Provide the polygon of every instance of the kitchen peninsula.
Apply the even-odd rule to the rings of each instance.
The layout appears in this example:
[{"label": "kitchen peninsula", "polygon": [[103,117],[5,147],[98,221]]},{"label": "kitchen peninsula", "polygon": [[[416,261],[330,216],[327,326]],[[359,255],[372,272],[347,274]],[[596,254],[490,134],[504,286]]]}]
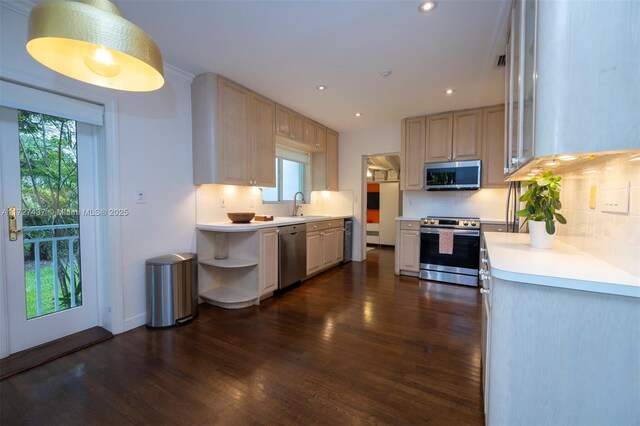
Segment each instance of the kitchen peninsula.
[{"label": "kitchen peninsula", "polygon": [[260,303],[260,300],[271,296],[278,287],[279,257],[279,227],[298,224],[305,224],[307,229],[306,242],[306,279],[337,265],[343,260],[344,246],[344,219],[351,216],[315,216],[277,217],[272,221],[243,223],[221,222],[197,224],[197,249],[199,261],[199,295],[205,302],[228,309],[238,309]]}]

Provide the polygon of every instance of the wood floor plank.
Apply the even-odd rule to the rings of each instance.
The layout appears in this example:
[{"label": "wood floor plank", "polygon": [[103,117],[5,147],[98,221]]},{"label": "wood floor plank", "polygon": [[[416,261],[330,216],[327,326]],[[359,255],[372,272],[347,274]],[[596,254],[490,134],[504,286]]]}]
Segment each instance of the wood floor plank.
[{"label": "wood floor plank", "polygon": [[264,301],[261,305],[232,312],[202,304],[197,320],[174,329],[150,330],[142,327],[12,377],[0,382],[0,423],[5,424],[220,424],[224,425],[319,424],[436,424],[483,424],[480,358],[480,303],[477,289],[393,276],[393,250],[373,250],[365,263],[351,263],[332,269],[287,292]]}]

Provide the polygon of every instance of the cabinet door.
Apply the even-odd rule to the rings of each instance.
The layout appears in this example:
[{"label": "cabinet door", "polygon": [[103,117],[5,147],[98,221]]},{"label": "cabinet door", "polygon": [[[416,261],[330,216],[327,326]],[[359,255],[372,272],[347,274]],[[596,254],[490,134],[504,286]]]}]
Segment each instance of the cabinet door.
[{"label": "cabinet door", "polygon": [[400,270],[415,272],[419,272],[419,258],[420,236],[420,231],[401,230],[400,244],[401,242],[400,251]]},{"label": "cabinet door", "polygon": [[344,256],[344,237],[345,233],[343,228],[339,228],[335,230],[336,239],[335,237],[336,245],[336,254],[335,263],[339,263],[343,260]]},{"label": "cabinet door", "polygon": [[482,160],[482,187],[503,187],[508,185],[504,180],[503,168],[504,148],[505,109],[503,104],[493,107],[485,108],[483,112],[483,121]]},{"label": "cabinet door", "polygon": [[278,236],[276,228],[260,229],[260,250],[259,273],[260,296],[272,292],[277,289],[278,285]]},{"label": "cabinet door", "polygon": [[336,232],[335,228],[333,229],[328,229],[322,232],[322,250],[322,267],[324,268],[333,265],[336,261],[337,256],[336,253]]},{"label": "cabinet door", "polygon": [[248,126],[249,120],[250,93],[245,89],[223,78],[218,78],[219,107],[218,152],[218,176],[217,183],[225,184],[246,185],[250,184],[251,178],[251,155]]},{"label": "cabinet door", "polygon": [[425,146],[425,117],[407,119],[404,124],[404,135],[401,150],[402,168],[401,172],[403,176],[401,183],[403,190],[418,190],[423,188],[424,182]]},{"label": "cabinet door", "polygon": [[316,231],[312,232],[307,232],[307,266],[306,270],[308,276],[309,275],[317,271],[321,268],[322,264],[322,237],[320,231]]},{"label": "cabinet door", "polygon": [[298,114],[294,112],[291,112],[291,135],[292,133],[291,139],[300,142],[304,143],[304,121],[303,117]]},{"label": "cabinet door", "polygon": [[536,74],[535,65],[536,51],[537,1],[533,0],[524,0],[522,21],[524,25],[522,32],[523,38],[522,45],[524,49],[522,53],[523,61],[523,77],[521,107],[522,137],[522,141],[519,146],[518,157],[519,166],[526,164],[534,157],[534,125],[535,103],[535,88]]},{"label": "cabinet door", "polygon": [[339,144],[338,133],[327,128],[326,155],[326,189],[332,191],[339,191],[338,163],[339,159],[338,156]]},{"label": "cabinet door", "polygon": [[518,158],[519,147],[521,143],[520,106],[520,97],[522,76],[521,63],[521,10],[522,2],[519,0],[515,2],[512,14],[511,41],[511,53],[510,72],[511,76],[510,83],[510,112],[509,125],[510,127],[508,161],[510,170],[513,171],[519,169]]},{"label": "cabinet door", "polygon": [[316,124],[316,147],[317,151],[322,152],[326,151],[327,132],[327,128],[319,124]]},{"label": "cabinet door", "polygon": [[308,145],[311,150],[316,150],[317,148],[316,143],[317,145],[316,138],[316,124],[311,120],[305,118],[303,125],[303,140],[306,145]]},{"label": "cabinet door", "polygon": [[454,113],[453,124],[453,133],[452,156],[452,161],[476,160],[481,158],[482,124],[482,109],[475,109],[473,110],[459,111]]},{"label": "cabinet door", "polygon": [[451,161],[452,147],[453,112],[426,117],[426,162],[442,162]]},{"label": "cabinet door", "polygon": [[254,181],[254,185],[268,187],[275,187],[276,183],[275,152],[275,103],[259,95],[251,94],[251,121],[252,143],[252,178]]},{"label": "cabinet door", "polygon": [[276,134],[283,137],[291,139],[292,134],[291,129],[291,111],[280,105],[276,105]]}]

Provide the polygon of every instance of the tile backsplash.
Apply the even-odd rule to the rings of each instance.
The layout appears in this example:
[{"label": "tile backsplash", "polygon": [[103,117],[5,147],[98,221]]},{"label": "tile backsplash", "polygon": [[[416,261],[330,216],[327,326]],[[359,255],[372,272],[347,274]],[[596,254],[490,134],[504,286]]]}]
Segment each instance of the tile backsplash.
[{"label": "tile backsplash", "polygon": [[[260,214],[279,216],[289,216],[292,212],[292,203],[278,203],[262,204],[262,191],[257,187],[245,187],[241,186],[208,184],[196,186],[196,223],[210,223],[228,221],[227,212],[253,212]],[[341,191],[337,192],[323,191],[311,192],[310,203],[302,205],[300,213],[307,215],[353,215],[353,191]]]},{"label": "tile backsplash", "polygon": [[487,189],[472,191],[403,191],[403,216],[411,217],[440,216],[461,216],[479,217],[485,220],[494,220],[505,221],[507,189]]},{"label": "tile backsplash", "polygon": [[[567,218],[568,224],[559,226],[558,238],[584,251],[635,275],[640,275],[640,161],[629,161],[633,158],[628,154],[617,154],[593,160],[574,169],[568,169],[561,174],[562,178],[561,202],[563,206],[560,212]],[[628,188],[628,194],[622,189],[623,198],[628,196],[627,200],[622,199],[623,205],[628,200],[628,211],[615,213],[605,211],[605,190],[612,187]],[[595,208],[591,208],[589,204],[591,187],[595,187]]]}]

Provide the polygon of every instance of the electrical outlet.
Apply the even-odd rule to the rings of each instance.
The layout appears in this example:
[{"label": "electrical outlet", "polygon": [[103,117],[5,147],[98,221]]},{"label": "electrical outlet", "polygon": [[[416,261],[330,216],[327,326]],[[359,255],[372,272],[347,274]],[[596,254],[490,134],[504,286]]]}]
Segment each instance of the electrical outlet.
[{"label": "electrical outlet", "polygon": [[145,204],[146,202],[146,191],[144,190],[136,190],[136,203],[139,204]]},{"label": "electrical outlet", "polygon": [[589,189],[589,208],[592,209],[596,209],[596,199],[597,187],[596,185],[592,185]]},{"label": "electrical outlet", "polygon": [[221,197],[219,200],[219,207],[221,208],[225,208],[226,206],[225,207],[225,202],[224,198]]}]

